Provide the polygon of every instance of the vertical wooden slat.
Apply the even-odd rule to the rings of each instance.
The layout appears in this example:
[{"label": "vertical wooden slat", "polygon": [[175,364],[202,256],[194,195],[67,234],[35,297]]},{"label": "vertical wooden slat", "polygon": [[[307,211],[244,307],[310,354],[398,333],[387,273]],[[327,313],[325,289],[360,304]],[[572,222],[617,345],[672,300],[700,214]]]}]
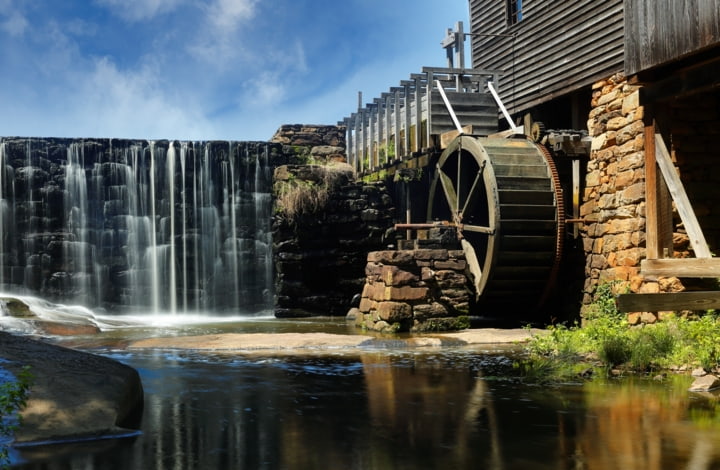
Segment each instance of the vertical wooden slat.
[{"label": "vertical wooden slat", "polygon": [[359,113],[359,124],[360,128],[359,143],[359,151],[358,155],[360,172],[364,172],[365,170],[366,132],[365,117],[365,109],[361,109]]},{"label": "vertical wooden slat", "polygon": [[417,152],[421,150],[422,136],[422,83],[420,77],[415,77],[415,145],[413,150]]},{"label": "vertical wooden slat", "polygon": [[[580,216],[580,162],[576,157],[572,161],[572,206],[573,218],[577,220]],[[573,238],[577,239],[579,235],[579,228],[577,223],[573,223]]]},{"label": "vertical wooden slat", "polygon": [[426,106],[427,110],[425,118],[426,118],[426,136],[425,142],[428,148],[431,146],[432,120],[432,98],[434,83],[434,75],[432,71],[428,71],[426,74],[426,81],[427,79],[425,97],[426,95]]},{"label": "vertical wooden slat", "polygon": [[405,152],[404,142],[401,143],[400,139],[401,135],[401,88],[395,88],[393,103],[394,102],[393,108],[394,126],[394,148],[395,154],[393,158],[394,160],[402,156]]},{"label": "vertical wooden slat", "polygon": [[405,83],[404,88],[404,155],[409,155],[411,151],[410,144],[411,118],[411,92],[409,84]]}]

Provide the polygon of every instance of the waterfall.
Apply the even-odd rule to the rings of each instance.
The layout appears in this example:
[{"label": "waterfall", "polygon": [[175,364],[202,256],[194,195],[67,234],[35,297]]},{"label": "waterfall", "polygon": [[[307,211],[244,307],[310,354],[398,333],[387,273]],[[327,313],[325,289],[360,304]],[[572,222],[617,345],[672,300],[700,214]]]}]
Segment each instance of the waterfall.
[{"label": "waterfall", "polygon": [[51,301],[70,302],[117,312],[158,312],[175,314],[209,312],[234,314],[266,311],[272,308],[271,169],[268,160],[270,144],[246,142],[202,142],[0,138],[0,285],[5,293],[36,295]]}]

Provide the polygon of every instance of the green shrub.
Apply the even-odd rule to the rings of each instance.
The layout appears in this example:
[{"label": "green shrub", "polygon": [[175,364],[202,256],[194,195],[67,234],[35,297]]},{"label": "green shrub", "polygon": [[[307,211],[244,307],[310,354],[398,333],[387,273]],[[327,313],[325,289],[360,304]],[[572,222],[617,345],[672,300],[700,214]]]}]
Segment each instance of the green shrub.
[{"label": "green shrub", "polygon": [[548,327],[549,334],[534,337],[526,348],[527,357],[517,368],[527,377],[548,374],[553,374],[555,379],[563,379],[572,369],[586,372],[588,368],[607,367],[621,367],[627,371],[644,372],[664,367],[683,366],[700,366],[708,370],[720,366],[720,324],[717,315],[712,311],[696,319],[669,316],[659,323],[633,327],[629,325],[624,315],[617,312],[614,300],[615,287],[611,284],[598,286],[593,303],[582,327],[575,325],[569,327],[561,325]]},{"label": "green shrub", "polygon": [[[17,380],[0,384],[0,438],[11,438],[15,430],[20,423],[17,413],[23,409],[26,405],[32,381],[32,376],[29,366],[25,366],[17,376]],[[4,446],[0,445],[0,467],[7,468],[9,463],[8,448]]]}]

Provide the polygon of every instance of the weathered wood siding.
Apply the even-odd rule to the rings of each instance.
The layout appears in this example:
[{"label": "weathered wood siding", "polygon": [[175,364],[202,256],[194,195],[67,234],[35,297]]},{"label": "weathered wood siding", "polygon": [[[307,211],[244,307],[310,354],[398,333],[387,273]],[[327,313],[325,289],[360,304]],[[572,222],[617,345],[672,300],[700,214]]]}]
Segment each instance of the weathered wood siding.
[{"label": "weathered wood siding", "polygon": [[504,73],[500,80],[500,95],[511,113],[521,112],[555,97],[587,86],[598,80],[623,70],[623,0],[523,0],[522,21],[510,27],[507,22],[505,0],[470,0],[473,64],[475,68],[503,69]]},{"label": "weathered wood siding", "polygon": [[626,33],[625,46],[625,68],[628,75],[637,73],[682,57],[699,50],[715,45],[720,45],[720,0],[624,0]]}]

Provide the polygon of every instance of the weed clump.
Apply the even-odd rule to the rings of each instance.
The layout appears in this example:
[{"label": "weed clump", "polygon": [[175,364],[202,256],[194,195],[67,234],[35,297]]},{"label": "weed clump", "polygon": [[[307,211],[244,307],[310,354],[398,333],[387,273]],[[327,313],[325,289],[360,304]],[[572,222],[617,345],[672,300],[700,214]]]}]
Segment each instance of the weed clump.
[{"label": "weed clump", "polygon": [[708,371],[720,368],[720,324],[717,313],[710,311],[696,319],[679,316],[667,316],[660,323],[635,326],[629,325],[624,315],[618,312],[615,306],[613,285],[601,285],[596,290],[594,302],[587,311],[583,325],[554,325],[548,328],[549,334],[536,337],[527,345],[525,358],[516,365],[523,376],[531,380],[565,380],[571,377],[595,375],[605,373],[612,369],[624,373],[644,373],[683,366],[688,367],[702,367]]},{"label": "weed clump", "polygon": [[285,169],[285,173],[280,179],[276,170],[276,182],[274,191],[276,196],[276,211],[286,217],[291,223],[295,223],[304,215],[316,214],[325,208],[328,203],[331,193],[336,186],[347,180],[353,171],[351,166],[347,164],[338,163],[327,165],[307,165],[303,167],[302,174],[295,174]]}]

